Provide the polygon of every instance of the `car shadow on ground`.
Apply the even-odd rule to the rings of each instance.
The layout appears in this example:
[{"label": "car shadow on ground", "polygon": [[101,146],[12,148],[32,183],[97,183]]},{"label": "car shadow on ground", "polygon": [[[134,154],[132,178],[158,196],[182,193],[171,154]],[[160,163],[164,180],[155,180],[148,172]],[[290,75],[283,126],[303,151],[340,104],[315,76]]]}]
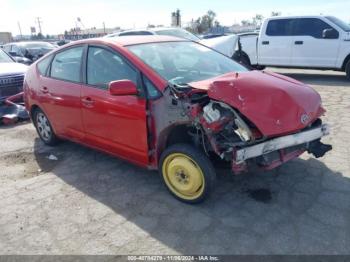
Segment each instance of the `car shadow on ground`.
[{"label": "car shadow on ground", "polygon": [[350,88],[350,81],[346,78],[345,74],[341,74],[337,75],[332,74],[328,75],[320,73],[298,73],[278,72],[284,75],[298,80],[304,83],[311,85],[330,86],[334,87],[345,86],[349,86]]},{"label": "car shadow on ground", "polygon": [[[335,173],[320,161],[313,159],[306,160],[296,159],[273,171],[265,172],[256,172],[238,176],[232,176],[229,170],[219,169],[217,186],[210,199],[200,205],[189,205],[179,202],[170,195],[162,184],[157,172],[146,170],[94,150],[69,142],[65,142],[54,148],[45,147],[40,140],[36,138],[34,151],[37,163],[45,169],[43,154],[54,154],[61,161],[50,171],[55,175],[84,194],[110,208],[114,213],[112,217],[101,217],[94,221],[87,222],[85,231],[94,231],[90,241],[106,239],[115,246],[116,253],[121,247],[124,253],[152,254],[163,252],[161,245],[180,253],[191,254],[334,254],[349,253],[349,199],[350,181],[340,173]],[[150,241],[150,236],[158,241]],[[116,226],[110,227],[114,222]]]}]

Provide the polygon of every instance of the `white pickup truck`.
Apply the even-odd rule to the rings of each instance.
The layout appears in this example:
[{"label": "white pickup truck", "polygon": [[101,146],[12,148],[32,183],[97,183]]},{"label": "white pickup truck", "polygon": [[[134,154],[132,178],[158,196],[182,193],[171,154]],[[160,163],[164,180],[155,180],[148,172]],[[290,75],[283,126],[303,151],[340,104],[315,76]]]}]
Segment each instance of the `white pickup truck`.
[{"label": "white pickup truck", "polygon": [[239,37],[242,51],[240,57],[242,62],[258,69],[267,66],[324,69],[329,69],[346,72],[347,77],[350,81],[350,26],[336,17],[330,16],[291,16],[287,17],[274,17],[266,19],[263,23],[259,35],[248,35]]}]

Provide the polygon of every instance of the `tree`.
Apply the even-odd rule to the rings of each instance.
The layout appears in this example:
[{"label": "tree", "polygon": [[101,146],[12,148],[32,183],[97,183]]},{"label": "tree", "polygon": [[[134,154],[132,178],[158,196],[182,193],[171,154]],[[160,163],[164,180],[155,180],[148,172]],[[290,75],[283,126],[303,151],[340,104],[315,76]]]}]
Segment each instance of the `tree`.
[{"label": "tree", "polygon": [[201,17],[200,17],[194,21],[191,22],[192,26],[191,27],[191,31],[195,33],[199,33],[200,34],[205,32],[209,30],[215,26],[219,26],[220,24],[216,19],[215,21],[216,15],[216,14],[214,11],[210,10],[208,12]]},{"label": "tree", "polygon": [[271,13],[271,17],[280,16],[281,14],[281,12],[277,11],[272,11]]},{"label": "tree", "polygon": [[208,24],[209,28],[212,28],[214,24],[216,16],[216,13],[214,11],[210,10],[209,10],[205,16],[209,17],[208,18]]},{"label": "tree", "polygon": [[243,26],[251,26],[252,24],[253,23],[249,20],[242,20],[241,23]]},{"label": "tree", "polygon": [[258,26],[260,27],[264,18],[263,15],[259,14],[256,14],[253,18],[253,25]]}]

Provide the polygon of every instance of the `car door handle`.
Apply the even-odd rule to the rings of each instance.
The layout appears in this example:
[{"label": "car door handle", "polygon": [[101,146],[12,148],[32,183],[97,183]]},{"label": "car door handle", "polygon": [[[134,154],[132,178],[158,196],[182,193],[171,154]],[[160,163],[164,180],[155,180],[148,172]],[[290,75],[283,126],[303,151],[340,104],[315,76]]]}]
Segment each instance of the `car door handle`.
[{"label": "car door handle", "polygon": [[85,107],[89,107],[89,108],[93,107],[94,101],[89,97],[85,97],[81,99],[82,103]]},{"label": "car door handle", "polygon": [[49,91],[47,87],[44,86],[40,89],[42,93],[47,94]]},{"label": "car door handle", "polygon": [[269,45],[269,41],[262,41],[262,45]]},{"label": "car door handle", "polygon": [[295,43],[294,41],[295,45],[303,45],[303,41],[295,41]]}]

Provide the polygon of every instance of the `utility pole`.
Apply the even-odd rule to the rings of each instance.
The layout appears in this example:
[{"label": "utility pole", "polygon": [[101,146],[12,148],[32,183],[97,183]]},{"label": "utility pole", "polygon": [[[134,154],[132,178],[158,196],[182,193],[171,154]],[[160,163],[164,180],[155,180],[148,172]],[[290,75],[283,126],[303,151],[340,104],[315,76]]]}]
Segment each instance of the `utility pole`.
[{"label": "utility pole", "polygon": [[21,28],[20,23],[18,20],[18,25],[21,39],[21,41],[23,37]]},{"label": "utility pole", "polygon": [[39,29],[39,33],[42,34],[42,32],[41,25],[42,21],[40,17],[36,17],[36,18],[38,25]]},{"label": "utility pole", "polygon": [[104,35],[105,34],[106,34],[105,22],[103,22]]}]

